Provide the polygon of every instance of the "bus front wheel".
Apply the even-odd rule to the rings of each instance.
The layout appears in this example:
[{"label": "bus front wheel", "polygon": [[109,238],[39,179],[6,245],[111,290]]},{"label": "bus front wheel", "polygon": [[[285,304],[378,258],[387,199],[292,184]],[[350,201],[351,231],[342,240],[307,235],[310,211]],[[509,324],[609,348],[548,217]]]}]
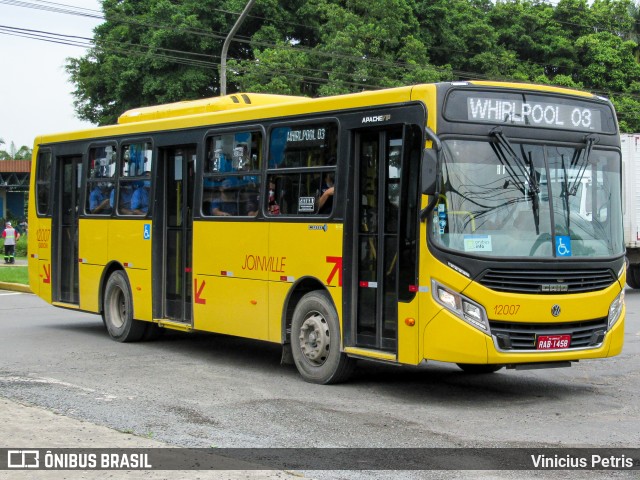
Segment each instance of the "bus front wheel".
[{"label": "bus front wheel", "polygon": [[121,271],[115,271],[109,278],[105,289],[104,302],[104,322],[107,328],[109,335],[115,340],[121,342],[130,342],[140,340],[143,336],[147,326],[145,322],[139,321],[133,319],[133,304],[131,292],[126,275]]},{"label": "bus front wheel", "polygon": [[341,339],[338,316],[330,298],[326,293],[316,291],[305,294],[295,308],[292,321],[291,337],[292,354],[296,367],[306,382],[321,384],[329,384],[338,383],[347,379],[353,370],[355,361],[341,351]]},{"label": "bus front wheel", "polygon": [[501,369],[504,365],[484,364],[465,364],[457,363],[458,367],[462,369],[465,373],[476,374],[487,374],[495,372]]}]

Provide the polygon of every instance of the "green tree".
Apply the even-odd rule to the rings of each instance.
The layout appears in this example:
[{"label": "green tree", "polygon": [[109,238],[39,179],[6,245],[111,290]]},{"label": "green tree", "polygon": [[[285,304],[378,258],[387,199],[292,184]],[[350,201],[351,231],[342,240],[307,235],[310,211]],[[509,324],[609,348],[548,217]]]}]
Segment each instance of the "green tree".
[{"label": "green tree", "polygon": [[620,37],[608,32],[601,32],[583,36],[576,41],[576,52],[581,69],[577,75],[580,81],[588,88],[608,92],[629,92],[629,87],[640,80],[640,66],[636,60],[634,52],[638,45],[631,41],[625,41]]},{"label": "green tree", "polygon": [[[290,28],[282,28],[277,31],[261,29],[255,35],[253,58],[231,62],[234,81],[245,90],[316,96],[348,93],[365,89],[398,86],[402,84],[434,81],[451,77],[448,69],[437,69],[430,64],[425,46],[415,34],[419,29],[411,4],[405,0],[380,0],[373,2],[366,0],[309,0],[291,12],[291,19],[300,19]],[[260,48],[260,38],[269,37],[274,45],[264,48]]]},{"label": "green tree", "polygon": [[420,38],[428,51],[432,62],[436,65],[449,65],[457,78],[494,78],[513,67],[513,58],[506,49],[498,45],[496,31],[489,22],[488,13],[492,7],[492,2],[485,0],[436,0],[427,2],[417,2],[415,10],[417,19],[420,25]]},{"label": "green tree", "polygon": [[[22,146],[19,148],[16,147],[14,142],[11,142],[8,150],[0,150],[0,160],[12,160],[10,159],[18,160],[31,159],[32,151],[28,146]],[[0,138],[0,145],[6,144],[4,140]]]},{"label": "green tree", "polygon": [[624,95],[619,95],[611,99],[616,109],[617,116],[619,121],[620,131],[628,133],[640,132],[640,101],[638,96]]},{"label": "green tree", "polygon": [[[114,123],[123,111],[136,107],[213,96],[217,94],[219,81],[218,65],[222,43],[236,17],[225,12],[240,11],[242,2],[234,0],[215,2],[211,0],[187,0],[180,2],[165,0],[102,0],[106,21],[94,30],[94,46],[85,57],[67,59],[66,69],[76,87],[74,92],[76,112],[80,118],[102,125]],[[242,56],[244,45],[237,42],[231,45],[230,55]]]},{"label": "green tree", "polygon": [[633,16],[635,5],[632,0],[594,0],[591,6],[591,10],[594,32],[608,32],[616,35],[625,40],[634,40],[634,34],[635,20]]},{"label": "green tree", "polygon": [[[621,125],[632,128],[639,88],[638,40],[640,12],[633,0],[560,0],[556,6],[540,0],[263,0],[257,2],[234,38],[228,56],[228,92],[247,91],[313,96],[337,94],[399,85],[458,79],[480,79],[530,81],[598,91],[613,98],[620,111]],[[79,117],[101,125],[113,123],[122,112],[134,107],[214,96],[219,92],[219,69],[221,45],[247,0],[102,0],[106,21],[94,31],[95,46],[84,58],[68,59],[67,69],[75,86],[75,105]]]},{"label": "green tree", "polygon": [[526,0],[499,1],[490,12],[491,23],[495,28],[498,35],[498,42],[506,48],[512,49],[516,53],[518,60],[528,66],[524,69],[529,75],[528,80],[544,81],[546,76],[547,81],[553,82],[554,77],[558,75],[571,75],[576,63],[573,42],[566,27],[556,20],[554,7],[549,4]]}]

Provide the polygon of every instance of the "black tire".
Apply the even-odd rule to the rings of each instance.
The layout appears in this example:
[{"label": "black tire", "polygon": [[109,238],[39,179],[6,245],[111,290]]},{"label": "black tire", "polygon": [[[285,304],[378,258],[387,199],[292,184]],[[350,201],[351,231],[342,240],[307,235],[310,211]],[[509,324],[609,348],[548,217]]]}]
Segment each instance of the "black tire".
[{"label": "black tire", "polygon": [[350,358],[341,351],[341,337],[338,316],[330,297],[325,292],[315,291],[303,296],[294,310],[291,331],[291,345],[294,362],[299,372],[305,381],[318,384],[332,384],[345,381],[353,371],[355,360]]},{"label": "black tire", "polygon": [[131,292],[127,278],[124,272],[120,271],[115,271],[109,278],[105,289],[104,302],[104,321],[110,336],[115,340],[119,342],[130,342],[139,341],[143,336],[147,328],[147,322],[138,321],[133,319],[133,304]]},{"label": "black tire", "polygon": [[640,265],[629,265],[627,269],[626,282],[628,286],[634,289],[640,289]]},{"label": "black tire", "polygon": [[486,374],[493,373],[503,368],[503,365],[485,364],[465,364],[457,363],[458,367],[466,373],[475,374]]}]

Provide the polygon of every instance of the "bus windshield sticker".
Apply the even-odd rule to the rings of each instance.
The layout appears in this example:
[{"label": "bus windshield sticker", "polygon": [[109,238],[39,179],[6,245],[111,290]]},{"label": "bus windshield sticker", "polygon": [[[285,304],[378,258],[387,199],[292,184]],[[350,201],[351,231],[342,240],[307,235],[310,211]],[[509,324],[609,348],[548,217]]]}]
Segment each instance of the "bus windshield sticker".
[{"label": "bus windshield sticker", "polygon": [[563,257],[572,256],[570,236],[565,236],[559,235],[555,237],[556,253],[558,257]]},{"label": "bus windshield sticker", "polygon": [[315,198],[313,197],[299,197],[299,205],[298,212],[301,213],[313,213],[315,210]]},{"label": "bus windshield sticker", "polygon": [[492,252],[492,238],[488,235],[464,235],[464,250],[467,252]]},{"label": "bus windshield sticker", "polygon": [[441,236],[445,233],[445,229],[447,224],[447,214],[444,203],[440,203],[438,206],[438,220],[439,232]]}]

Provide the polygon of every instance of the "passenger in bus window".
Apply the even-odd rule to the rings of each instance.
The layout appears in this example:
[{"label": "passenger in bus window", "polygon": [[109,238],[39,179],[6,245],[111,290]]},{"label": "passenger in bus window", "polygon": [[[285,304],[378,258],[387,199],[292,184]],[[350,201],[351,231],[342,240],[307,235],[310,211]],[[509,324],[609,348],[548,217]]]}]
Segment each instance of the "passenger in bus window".
[{"label": "passenger in bus window", "polygon": [[239,214],[238,208],[237,195],[234,179],[230,178],[226,178],[220,187],[220,196],[212,201],[212,214],[218,216],[235,216]]},{"label": "passenger in bus window", "polygon": [[211,187],[212,181],[205,178],[204,181],[203,198],[202,207],[202,211],[204,215],[212,215],[212,207],[215,196],[214,190]]},{"label": "passenger in bus window", "polygon": [[269,214],[274,215],[280,215],[280,208],[276,196],[276,181],[273,177],[269,180],[268,201],[268,210]]},{"label": "passenger in bus window", "polygon": [[331,213],[333,206],[334,184],[334,172],[327,172],[324,176],[323,182],[321,187],[318,193],[318,198],[317,202],[319,214],[327,215]]},{"label": "passenger in bus window", "polygon": [[241,215],[253,217],[257,215],[258,211],[259,201],[259,192],[258,187],[252,184],[248,184],[239,195],[239,197],[241,208]]},{"label": "passenger in bus window", "polygon": [[[148,180],[136,182],[136,188],[132,195],[131,200],[131,213],[137,215],[143,215],[147,213],[149,205],[149,197],[150,181]],[[147,171],[147,176],[149,173]]]},{"label": "passenger in bus window", "polygon": [[[118,201],[118,213],[124,215],[128,215],[132,214],[131,205],[131,201],[133,193],[132,187],[130,183],[123,183],[120,188],[120,193]],[[111,204],[114,205],[115,195],[115,188],[111,194]]]},{"label": "passenger in bus window", "polygon": [[95,214],[101,213],[106,214],[110,213],[112,209],[109,196],[107,192],[108,184],[101,182],[96,182],[93,189],[91,191],[89,197],[89,207],[90,213]]}]

